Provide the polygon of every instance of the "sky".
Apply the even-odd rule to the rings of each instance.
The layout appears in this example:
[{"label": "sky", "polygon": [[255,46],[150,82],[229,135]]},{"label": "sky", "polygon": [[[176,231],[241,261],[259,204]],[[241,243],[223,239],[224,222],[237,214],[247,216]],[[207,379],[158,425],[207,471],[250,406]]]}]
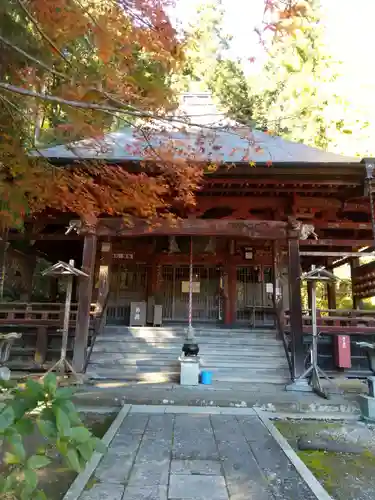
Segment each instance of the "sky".
[{"label": "sky", "polygon": [[[375,35],[373,28],[375,13],[375,0],[320,0],[326,21],[326,43],[333,57],[343,62],[347,67],[353,82],[358,82],[358,76],[363,81],[367,79],[375,80],[375,64],[373,68],[369,65],[367,74],[358,75],[359,69],[363,72],[364,62],[370,60]],[[261,24],[264,10],[264,0],[221,0],[226,11],[224,29],[233,36],[231,55],[242,60],[247,71],[255,72],[259,70],[264,60],[264,52],[259,43],[258,37],[253,29]],[[185,26],[193,19],[198,5],[202,5],[205,0],[176,0],[176,7],[173,14]],[[255,64],[248,63],[251,56],[256,58]]]}]

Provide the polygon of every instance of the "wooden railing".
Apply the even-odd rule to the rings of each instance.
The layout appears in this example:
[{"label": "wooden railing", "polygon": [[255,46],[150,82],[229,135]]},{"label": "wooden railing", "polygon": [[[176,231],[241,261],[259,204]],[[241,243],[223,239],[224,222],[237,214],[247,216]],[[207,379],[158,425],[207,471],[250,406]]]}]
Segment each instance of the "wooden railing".
[{"label": "wooden railing", "polygon": [[[317,311],[317,321],[318,329],[321,333],[334,335],[337,334],[362,335],[375,335],[375,315],[374,311],[358,310],[330,309],[321,309]],[[303,323],[303,332],[307,334],[312,333],[312,321],[311,310],[304,311],[302,319]],[[285,313],[285,321],[286,329],[290,331],[290,313]]]},{"label": "wooden railing", "polygon": [[273,300],[275,315],[275,320],[276,328],[281,339],[283,343],[285,354],[287,361],[291,379],[292,380],[294,376],[293,368],[293,364],[291,352],[289,348],[289,340],[286,335],[285,330],[285,321],[281,301],[277,302],[278,301]]},{"label": "wooden railing", "polygon": [[[24,325],[31,326],[42,326],[61,327],[63,323],[65,304],[63,303],[42,303],[38,302],[34,303],[30,302],[9,302],[5,303],[0,303],[0,325],[9,325],[20,326]],[[70,326],[74,327],[77,317],[78,303],[71,303],[70,320]],[[95,311],[95,304],[91,304],[91,315],[94,315]]]},{"label": "wooden railing", "polygon": [[91,341],[89,348],[87,352],[86,358],[84,366],[84,371],[85,373],[96,341],[97,336],[102,333],[105,326],[106,322],[107,309],[109,300],[109,293],[107,293],[105,297],[103,306],[100,312],[94,312],[94,317]]}]

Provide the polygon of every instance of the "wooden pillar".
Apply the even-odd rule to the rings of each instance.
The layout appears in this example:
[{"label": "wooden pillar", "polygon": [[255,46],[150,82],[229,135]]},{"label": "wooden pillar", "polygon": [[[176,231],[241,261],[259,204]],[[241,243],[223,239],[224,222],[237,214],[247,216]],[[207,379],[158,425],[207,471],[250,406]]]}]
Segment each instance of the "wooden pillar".
[{"label": "wooden pillar", "polygon": [[360,307],[360,303],[361,301],[354,295],[353,286],[353,271],[359,264],[359,258],[352,258],[350,261],[350,267],[351,281],[352,287],[351,285],[352,291],[352,305],[353,309],[359,309]]},{"label": "wooden pillar", "polygon": [[308,308],[311,315],[312,303],[312,285],[311,281],[308,281],[306,285],[307,287],[307,292]]},{"label": "wooden pillar", "polygon": [[9,246],[8,237],[8,230],[4,230],[1,234],[0,247],[0,301],[4,300],[3,299],[4,293],[4,289],[6,270],[6,258],[7,250]]},{"label": "wooden pillar", "polygon": [[43,326],[39,326],[37,329],[36,348],[35,346],[34,361],[37,367],[41,367],[44,363],[46,359],[48,348],[48,334],[47,327]]},{"label": "wooden pillar", "polygon": [[336,295],[336,283],[334,282],[330,283],[327,283],[327,293],[328,305],[328,309],[332,309],[333,310],[337,308]]},{"label": "wooden pillar", "polygon": [[55,278],[51,277],[50,284],[50,297],[52,302],[55,303],[57,302],[58,298],[59,283],[58,278]]},{"label": "wooden pillar", "polygon": [[289,285],[290,319],[292,342],[292,353],[294,378],[296,378],[304,373],[304,357],[303,334],[302,311],[300,269],[300,263],[299,240],[296,238],[290,238],[288,241]]},{"label": "wooden pillar", "polygon": [[78,304],[73,359],[73,367],[78,372],[82,372],[84,367],[88,342],[88,336],[90,320],[90,312],[93,284],[93,279],[95,264],[96,249],[97,243],[97,238],[95,234],[89,234],[85,236],[83,248],[82,269],[89,276],[80,278],[79,277]]},{"label": "wooden pillar", "polygon": [[155,297],[155,295],[158,291],[158,263],[156,259],[154,258],[150,264],[148,268],[147,290],[147,294],[148,298],[153,297]]},{"label": "wooden pillar", "polygon": [[100,248],[99,267],[98,284],[98,288],[96,302],[96,309],[97,313],[101,312],[105,306],[106,299],[109,292],[110,281],[110,277],[112,258],[112,246],[111,242],[102,242]]},{"label": "wooden pillar", "polygon": [[27,266],[24,270],[25,274],[24,278],[25,288],[25,292],[23,295],[22,300],[26,302],[30,302],[31,300],[33,289],[33,278],[37,260],[35,254],[28,256],[27,262]]},{"label": "wooden pillar", "polygon": [[237,278],[236,265],[230,259],[225,267],[224,284],[224,324],[230,326],[235,322],[236,318],[236,294]]}]

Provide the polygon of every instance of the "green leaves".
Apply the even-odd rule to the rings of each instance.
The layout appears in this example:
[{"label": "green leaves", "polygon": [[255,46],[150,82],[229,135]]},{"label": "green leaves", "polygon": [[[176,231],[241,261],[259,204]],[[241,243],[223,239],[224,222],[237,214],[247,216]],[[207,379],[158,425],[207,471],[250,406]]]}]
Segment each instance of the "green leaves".
[{"label": "green leaves", "polygon": [[24,477],[28,487],[31,491],[34,491],[36,488],[38,483],[38,479],[37,475],[35,471],[29,469],[24,472]]},{"label": "green leaves", "polygon": [[4,432],[10,425],[12,425],[15,419],[15,413],[12,407],[10,406],[6,406],[0,413],[0,434]]},{"label": "green leaves", "polygon": [[47,438],[52,438],[57,436],[57,427],[55,422],[49,420],[39,419],[37,421],[37,426],[39,430],[42,435],[43,436]]},{"label": "green leaves", "polygon": [[67,453],[66,457],[65,458],[67,463],[70,468],[78,473],[81,471],[81,467],[80,463],[79,456],[76,450],[72,448],[70,448]]},{"label": "green leaves", "polygon": [[91,432],[87,429],[85,427],[81,426],[82,427],[75,427],[71,429],[71,431],[70,435],[71,439],[77,442],[78,443],[83,443],[87,441],[91,438]]},{"label": "green leaves", "polygon": [[24,461],[26,457],[26,453],[21,435],[15,432],[11,437],[10,442],[10,446],[12,451],[15,456],[19,458],[20,462]]},{"label": "green leaves", "polygon": [[60,388],[56,390],[56,394],[55,392],[56,399],[61,400],[65,399],[69,400],[72,398],[76,391],[74,388],[66,387],[62,388]]},{"label": "green leaves", "polygon": [[56,392],[57,388],[57,380],[56,376],[52,373],[50,373],[45,376],[43,383],[44,381],[44,388],[47,393],[52,396],[54,396]]},{"label": "green leaves", "polygon": [[28,459],[26,464],[28,469],[32,469],[32,470],[36,469],[40,469],[47,466],[51,461],[47,456],[43,455],[33,455]]},{"label": "green leaves", "polygon": [[[52,462],[47,453],[50,448],[58,451],[70,469],[80,472],[95,450],[103,449],[103,444],[83,425],[71,400],[74,390],[70,388],[57,388],[56,377],[52,374],[46,376],[43,385],[30,379],[26,382],[24,390],[18,388],[12,393],[13,399],[0,411],[0,437],[3,441],[4,454],[3,461],[3,471],[0,475],[0,498],[3,493],[19,500],[47,500],[44,492],[38,489],[38,471],[48,466]],[[29,454],[23,438],[34,433],[38,430],[43,439],[40,446]],[[35,416],[30,413],[37,409]]]},{"label": "green leaves", "polygon": [[70,420],[68,416],[62,409],[58,407],[55,411],[56,419],[56,424],[58,432],[63,436],[69,436],[71,431]]}]

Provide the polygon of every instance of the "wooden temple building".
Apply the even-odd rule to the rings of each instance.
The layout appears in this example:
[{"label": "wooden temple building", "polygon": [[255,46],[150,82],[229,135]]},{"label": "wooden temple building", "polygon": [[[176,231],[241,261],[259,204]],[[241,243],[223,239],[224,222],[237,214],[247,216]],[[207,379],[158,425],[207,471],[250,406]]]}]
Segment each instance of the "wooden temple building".
[{"label": "wooden temple building", "polygon": [[[279,360],[273,358],[273,367],[289,371],[284,379],[296,377],[304,371],[311,327],[311,310],[303,308],[300,275],[314,264],[331,270],[345,262],[351,265],[353,280],[353,304],[349,311],[337,309],[334,285],[327,285],[328,308],[319,312],[319,328],[321,332],[320,360],[325,369],[344,371],[350,375],[366,374],[365,354],[354,343],[360,336],[375,340],[375,314],[361,308],[361,299],[375,295],[375,268],[373,264],[360,265],[360,252],[374,248],[373,222],[369,191],[372,182],[368,180],[370,160],[343,157],[291,142],[260,132],[254,132],[255,147],[248,153],[257,165],[251,168],[241,153],[229,155],[237,145],[251,149],[240,137],[227,131],[216,131],[216,142],[221,145],[220,152],[206,149],[207,161],[231,162],[232,168],[223,166],[205,176],[203,187],[197,194],[197,208],[172,225],[165,222],[151,226],[143,220],[132,220],[132,225],[120,218],[107,217],[99,220],[95,227],[86,227],[72,214],[61,214],[53,218],[29,222],[26,233],[8,232],[8,251],[23,240],[32,267],[36,255],[43,255],[52,263],[74,259],[77,266],[90,275],[77,283],[71,316],[70,355],[77,370],[85,371],[88,355],[104,379],[107,370],[110,379],[117,361],[126,373],[136,373],[141,353],[145,359],[144,344],[131,341],[121,355],[122,342],[129,333],[131,303],[145,302],[147,311],[143,324],[149,328],[133,331],[146,331],[154,340],[147,348],[147,355],[154,358],[153,370],[163,372],[164,365],[176,360],[183,341],[178,336],[189,319],[189,264],[192,250],[193,268],[192,319],[198,342],[202,344],[208,338],[210,366],[215,372],[215,337],[224,349],[218,355],[224,374],[242,367],[240,378],[246,379],[246,369],[254,350],[261,375],[263,360],[266,367],[267,346],[277,345]],[[0,322],[3,328],[19,328],[24,334],[21,343],[13,347],[10,365],[19,369],[44,368],[58,354],[62,307],[54,291],[48,303],[32,302],[30,295],[0,305]],[[129,129],[105,136],[106,148],[97,149],[84,142],[74,147],[58,146],[42,151],[45,156],[62,168],[78,158],[99,159],[133,168],[142,158],[129,156],[126,146],[134,137]],[[351,341],[351,366],[342,367],[335,357],[335,338],[349,334]],[[157,346],[158,335],[166,342],[175,330],[177,339],[168,359]],[[161,306],[162,326],[154,327],[151,311],[155,304]],[[125,371],[123,360],[131,352],[135,361],[135,371]],[[102,349],[89,348],[94,337]],[[3,252],[6,272],[5,238]],[[193,131],[188,140],[197,140]]]}]

